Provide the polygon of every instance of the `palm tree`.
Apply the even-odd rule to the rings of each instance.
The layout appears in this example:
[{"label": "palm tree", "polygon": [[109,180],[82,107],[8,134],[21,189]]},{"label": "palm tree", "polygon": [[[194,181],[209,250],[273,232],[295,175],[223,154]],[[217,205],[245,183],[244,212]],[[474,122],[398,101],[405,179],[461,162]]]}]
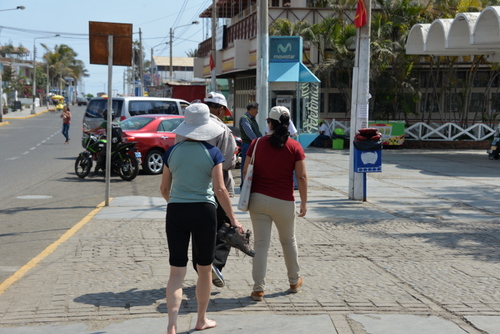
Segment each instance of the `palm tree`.
[{"label": "palm tree", "polygon": [[59,45],[55,45],[54,49],[50,50],[45,44],[40,44],[45,48],[46,52],[43,57],[46,63],[45,71],[47,71],[47,66],[48,66],[50,81],[50,87],[59,86],[61,92],[66,84],[65,78],[72,78],[76,86],[79,80],[83,77],[87,77],[89,76],[83,61],[76,59],[78,54],[70,47],[64,44]]},{"label": "palm tree", "polygon": [[198,49],[191,49],[186,52],[185,53],[187,57],[191,57],[195,58],[198,57]]}]

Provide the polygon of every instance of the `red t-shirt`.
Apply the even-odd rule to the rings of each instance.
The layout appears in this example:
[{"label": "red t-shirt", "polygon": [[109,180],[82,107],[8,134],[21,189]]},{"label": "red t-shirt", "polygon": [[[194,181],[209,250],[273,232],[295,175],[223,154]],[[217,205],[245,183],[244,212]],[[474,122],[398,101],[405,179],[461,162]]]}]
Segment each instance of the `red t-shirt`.
[{"label": "red t-shirt", "polygon": [[[283,147],[279,149],[272,147],[270,143],[270,136],[262,136],[258,142],[256,150],[254,167],[252,185],[252,193],[259,193],[286,201],[295,201],[293,174],[296,162],[305,159],[304,151],[300,143],[293,139],[289,138]],[[251,158],[257,139],[252,141],[247,153],[247,160]]]}]

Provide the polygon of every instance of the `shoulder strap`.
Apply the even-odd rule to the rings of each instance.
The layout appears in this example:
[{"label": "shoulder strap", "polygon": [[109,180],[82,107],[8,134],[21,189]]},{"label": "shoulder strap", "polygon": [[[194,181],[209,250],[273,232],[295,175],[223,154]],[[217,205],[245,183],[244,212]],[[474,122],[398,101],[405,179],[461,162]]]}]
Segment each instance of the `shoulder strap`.
[{"label": "shoulder strap", "polygon": [[261,138],[260,136],[257,140],[253,150],[251,159],[250,163],[253,164],[254,164],[255,158],[255,154],[257,146],[258,143]]}]

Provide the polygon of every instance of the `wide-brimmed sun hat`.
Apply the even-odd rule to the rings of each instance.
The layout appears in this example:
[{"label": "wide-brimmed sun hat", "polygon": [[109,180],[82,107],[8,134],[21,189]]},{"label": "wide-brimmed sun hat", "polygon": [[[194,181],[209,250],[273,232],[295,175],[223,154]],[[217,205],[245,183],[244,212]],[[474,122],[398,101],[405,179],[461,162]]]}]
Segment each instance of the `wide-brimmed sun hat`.
[{"label": "wide-brimmed sun hat", "polygon": [[224,130],[220,125],[210,119],[210,111],[207,105],[202,103],[194,103],[187,107],[184,114],[184,121],[172,132],[190,139],[203,141],[212,139],[221,134]]}]

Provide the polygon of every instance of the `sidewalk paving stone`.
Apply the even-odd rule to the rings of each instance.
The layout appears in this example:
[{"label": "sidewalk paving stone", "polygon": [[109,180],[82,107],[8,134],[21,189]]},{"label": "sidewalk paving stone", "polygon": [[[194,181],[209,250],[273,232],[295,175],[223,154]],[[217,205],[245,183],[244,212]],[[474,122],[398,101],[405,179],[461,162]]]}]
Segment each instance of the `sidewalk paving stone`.
[{"label": "sidewalk paving stone", "polygon": [[[301,270],[305,283],[299,293],[290,295],[281,247],[274,227],[269,253],[267,283],[264,301],[255,303],[249,296],[252,289],[251,258],[233,249],[223,273],[228,285],[224,288],[213,288],[208,311],[210,317],[218,320],[219,326],[206,333],[298,333],[309,332],[331,334],[500,333],[500,252],[498,248],[500,209],[494,202],[499,192],[500,179],[490,177],[499,168],[482,153],[467,151],[468,161],[461,161],[457,151],[431,152],[384,151],[384,172],[368,176],[368,202],[348,201],[348,157],[345,151],[337,152],[313,148],[306,151],[310,183],[308,215],[297,220],[296,232]],[[81,333],[141,333],[164,332],[166,325],[165,287],[168,280],[168,255],[164,229],[165,203],[161,197],[124,196],[115,198],[75,235],[0,296],[0,334]],[[191,333],[196,319],[195,272],[189,267],[184,286],[179,327],[182,333]],[[239,212],[238,217],[245,226],[252,226],[248,214]],[[470,169],[484,174],[474,176]]]}]

